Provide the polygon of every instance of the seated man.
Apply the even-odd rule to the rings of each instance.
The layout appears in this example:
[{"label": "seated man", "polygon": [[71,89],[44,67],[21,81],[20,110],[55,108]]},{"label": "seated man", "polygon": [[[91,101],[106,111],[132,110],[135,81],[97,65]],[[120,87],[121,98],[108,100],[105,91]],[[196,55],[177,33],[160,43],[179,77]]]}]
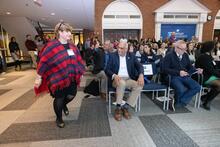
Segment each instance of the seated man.
[{"label": "seated man", "polygon": [[[111,54],[110,54],[107,66],[105,70],[106,74],[108,77],[114,88],[115,86],[116,90],[116,107],[115,111],[114,118],[118,121],[122,120],[122,115],[127,119],[128,119],[132,118],[128,111],[128,109],[129,105],[133,107],[136,105],[137,99],[143,87],[144,83],[143,71],[143,67],[138,61],[133,53],[128,53],[127,50],[128,46],[127,42],[123,41],[121,41],[118,47],[118,51]],[[131,93],[125,104],[121,106],[124,94],[126,88],[130,88],[131,89]]]},{"label": "seated man", "polygon": [[186,47],[186,43],[182,40],[180,40],[175,43],[175,49],[167,54],[164,59],[163,62],[163,73],[171,75],[171,87],[174,88],[175,92],[175,99],[176,101],[175,106],[178,107],[182,107],[187,105],[191,100],[194,95],[200,91],[200,85],[190,77],[191,74],[197,71],[198,74],[201,74],[203,70],[199,68],[195,69],[191,64],[188,56],[186,52],[187,48]]}]

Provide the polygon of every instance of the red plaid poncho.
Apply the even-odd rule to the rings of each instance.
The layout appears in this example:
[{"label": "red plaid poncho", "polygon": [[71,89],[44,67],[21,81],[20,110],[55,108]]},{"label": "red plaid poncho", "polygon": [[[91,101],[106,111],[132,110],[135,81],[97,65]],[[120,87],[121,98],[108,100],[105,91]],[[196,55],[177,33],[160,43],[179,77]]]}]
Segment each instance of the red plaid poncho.
[{"label": "red plaid poncho", "polygon": [[48,87],[53,94],[57,89],[62,89],[69,86],[71,82],[75,80],[78,85],[80,81],[80,78],[83,74],[85,70],[84,63],[77,48],[73,44],[69,44],[69,48],[74,52],[74,56],[69,56],[66,49],[64,47],[58,40],[54,40],[50,42],[42,49],[42,50],[39,55],[39,61],[37,69],[37,73],[42,76],[42,83],[39,88],[35,88],[35,91],[36,95],[42,92],[48,92]]}]

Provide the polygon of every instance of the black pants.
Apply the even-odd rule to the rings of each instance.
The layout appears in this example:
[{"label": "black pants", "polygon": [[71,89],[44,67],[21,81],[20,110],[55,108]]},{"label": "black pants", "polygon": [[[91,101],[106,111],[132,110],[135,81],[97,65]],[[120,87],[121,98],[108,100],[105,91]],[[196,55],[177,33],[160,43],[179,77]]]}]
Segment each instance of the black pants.
[{"label": "black pants", "polygon": [[207,94],[203,96],[205,103],[211,102],[220,92],[220,80],[216,80],[212,81],[209,85],[211,89]]},{"label": "black pants", "polygon": [[18,65],[20,69],[21,67],[21,61],[17,60],[15,62],[15,67],[16,69]]},{"label": "black pants", "polygon": [[55,91],[54,94],[50,94],[55,98],[53,103],[54,111],[56,115],[57,119],[62,120],[62,111],[65,106],[70,102],[73,100],[76,95],[77,91],[77,85],[74,81],[73,83],[71,83],[69,87],[63,88],[65,89]]}]

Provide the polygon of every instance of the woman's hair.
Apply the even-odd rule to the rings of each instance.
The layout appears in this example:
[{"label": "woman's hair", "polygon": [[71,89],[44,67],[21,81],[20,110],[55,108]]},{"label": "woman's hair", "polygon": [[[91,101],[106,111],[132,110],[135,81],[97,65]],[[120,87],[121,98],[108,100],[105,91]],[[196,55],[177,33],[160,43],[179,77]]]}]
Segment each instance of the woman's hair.
[{"label": "woman's hair", "polygon": [[62,22],[58,23],[55,27],[55,30],[54,31],[57,38],[59,38],[59,31],[63,32],[64,31],[68,31],[72,32],[73,28],[67,23]]},{"label": "woman's hair", "polygon": [[11,37],[11,40],[10,38],[11,42],[16,38],[14,37],[15,36]]},{"label": "woman's hair", "polygon": [[191,45],[193,45],[193,49],[194,49],[194,44],[192,42],[188,42],[187,45],[187,53],[189,54],[193,54],[194,51],[192,50],[190,52],[189,47]]},{"label": "woman's hair", "polygon": [[203,43],[202,44],[201,49],[201,53],[211,52],[214,48],[214,46],[215,46],[213,41],[207,41]]}]

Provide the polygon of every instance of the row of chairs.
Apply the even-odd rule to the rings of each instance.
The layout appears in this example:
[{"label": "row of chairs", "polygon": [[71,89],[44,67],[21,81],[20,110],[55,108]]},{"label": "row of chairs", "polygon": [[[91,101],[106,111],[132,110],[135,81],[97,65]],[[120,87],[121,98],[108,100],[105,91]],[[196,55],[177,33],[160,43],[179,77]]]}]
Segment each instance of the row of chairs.
[{"label": "row of chairs", "polygon": [[[163,110],[169,110],[170,100],[173,111],[175,111],[174,103],[175,101],[173,97],[171,99],[171,92],[174,91],[170,86],[171,76],[168,76],[168,82],[167,84],[163,84],[159,82],[160,77],[156,69],[156,65],[153,63],[149,63],[151,64],[145,64],[143,65],[144,69],[144,75],[146,79],[146,76],[153,76],[152,80],[148,81],[149,82],[145,84],[137,100],[137,105],[136,103],[135,112],[140,111],[141,107],[141,97],[142,93],[148,92],[152,92],[152,99],[155,99],[160,101],[163,102]],[[195,96],[195,100],[194,107],[199,109],[201,101],[201,96],[207,88],[202,86],[203,78],[203,76],[199,74],[197,79],[198,81],[201,85],[201,91]],[[111,113],[112,97],[112,95],[116,93],[115,89],[110,88],[109,90],[108,88],[108,94],[106,98],[106,101],[108,101],[109,113]],[[162,96],[158,96],[158,93],[161,92],[164,94]],[[128,89],[124,92],[128,93],[131,91]],[[156,92],[156,97],[155,95]]]}]

